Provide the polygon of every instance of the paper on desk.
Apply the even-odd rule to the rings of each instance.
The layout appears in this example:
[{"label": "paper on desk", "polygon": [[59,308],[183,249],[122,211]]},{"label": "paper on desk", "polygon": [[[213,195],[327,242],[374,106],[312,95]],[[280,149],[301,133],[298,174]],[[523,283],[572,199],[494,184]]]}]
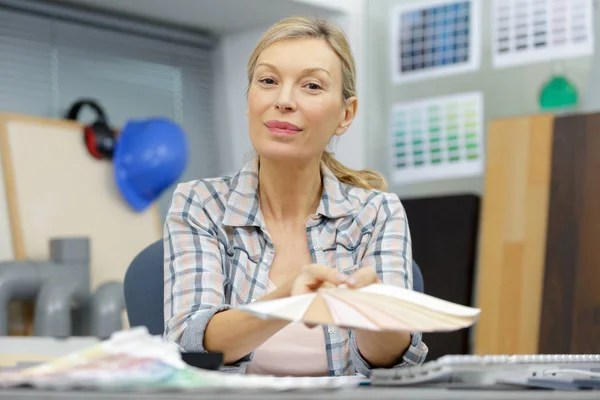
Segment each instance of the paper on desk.
[{"label": "paper on desk", "polygon": [[73,389],[148,391],[164,390],[186,391],[216,389],[245,389],[277,390],[330,389],[358,386],[362,380],[358,377],[326,377],[288,378],[235,374],[217,371],[203,370],[189,366],[182,361],[177,346],[158,337],[149,335],[145,328],[135,328],[115,334],[108,340],[84,350],[42,365],[17,371],[0,371],[0,387],[31,386],[37,388],[66,390]]}]

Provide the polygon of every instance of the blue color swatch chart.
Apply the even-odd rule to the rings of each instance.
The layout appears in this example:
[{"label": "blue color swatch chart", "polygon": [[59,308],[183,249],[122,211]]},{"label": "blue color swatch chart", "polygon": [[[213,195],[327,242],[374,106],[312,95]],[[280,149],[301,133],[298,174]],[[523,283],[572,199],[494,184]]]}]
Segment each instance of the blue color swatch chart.
[{"label": "blue color swatch chart", "polygon": [[482,175],[484,167],[483,128],[483,94],[479,92],[473,92],[397,104],[392,107],[390,143],[392,164],[392,175],[394,183],[402,184],[441,179],[459,178]]},{"label": "blue color swatch chart", "polygon": [[593,54],[594,48],[593,16],[594,12],[592,0],[494,0],[492,9],[493,63],[496,68],[500,68],[558,59],[589,55]]},{"label": "blue color swatch chart", "polygon": [[390,51],[393,76],[395,82],[411,81],[475,70],[479,68],[480,60],[480,31],[479,0],[439,0],[441,1],[417,2],[410,4],[403,4],[395,8],[392,14]]}]

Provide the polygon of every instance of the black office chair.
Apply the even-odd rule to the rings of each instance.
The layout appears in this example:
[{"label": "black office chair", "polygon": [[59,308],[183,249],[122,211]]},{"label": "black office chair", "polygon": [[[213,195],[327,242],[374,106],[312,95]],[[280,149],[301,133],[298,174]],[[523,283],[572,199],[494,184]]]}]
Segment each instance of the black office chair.
[{"label": "black office chair", "polygon": [[[164,285],[163,264],[164,260],[163,241],[159,239],[139,253],[131,263],[126,273],[124,281],[124,290],[127,313],[130,326],[145,326],[151,335],[162,335],[164,330]],[[413,286],[415,291],[424,292],[424,284],[422,274],[417,264],[413,260]]]}]

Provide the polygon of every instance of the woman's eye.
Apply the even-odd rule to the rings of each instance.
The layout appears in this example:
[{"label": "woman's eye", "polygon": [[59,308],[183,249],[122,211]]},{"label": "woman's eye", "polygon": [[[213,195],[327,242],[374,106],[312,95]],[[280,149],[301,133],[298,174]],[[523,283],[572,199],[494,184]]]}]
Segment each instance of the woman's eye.
[{"label": "woman's eye", "polygon": [[266,83],[264,84],[270,85],[275,83],[274,79],[270,78],[264,78],[259,81],[262,83]]},{"label": "woman's eye", "polygon": [[306,86],[311,90],[320,90],[321,88],[321,86],[315,83],[310,83]]}]

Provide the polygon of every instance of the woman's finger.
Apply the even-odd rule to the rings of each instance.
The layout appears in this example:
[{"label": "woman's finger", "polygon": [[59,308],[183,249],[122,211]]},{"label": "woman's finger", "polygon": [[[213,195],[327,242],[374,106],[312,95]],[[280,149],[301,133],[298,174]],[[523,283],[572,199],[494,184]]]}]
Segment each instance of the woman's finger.
[{"label": "woman's finger", "polygon": [[324,282],[329,282],[335,285],[338,285],[344,283],[348,277],[346,275],[340,272],[335,268],[327,266],[316,264],[311,264],[303,268],[305,272],[312,278],[319,281]]},{"label": "woman's finger", "polygon": [[377,274],[374,269],[368,268],[362,268],[353,274],[346,280],[346,284],[350,287],[355,288],[360,288],[372,284],[381,282]]}]

